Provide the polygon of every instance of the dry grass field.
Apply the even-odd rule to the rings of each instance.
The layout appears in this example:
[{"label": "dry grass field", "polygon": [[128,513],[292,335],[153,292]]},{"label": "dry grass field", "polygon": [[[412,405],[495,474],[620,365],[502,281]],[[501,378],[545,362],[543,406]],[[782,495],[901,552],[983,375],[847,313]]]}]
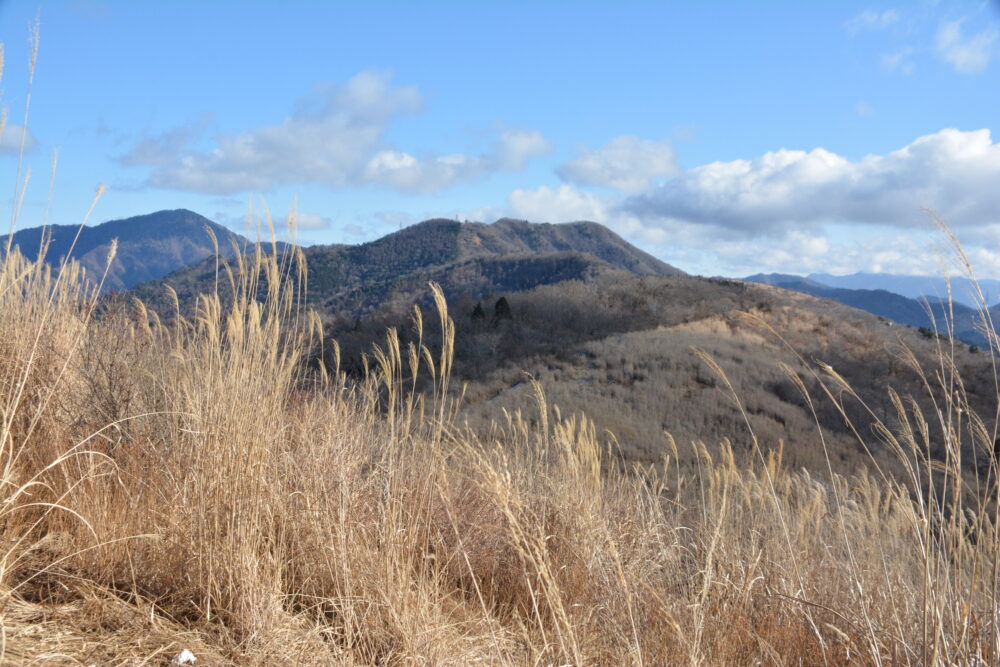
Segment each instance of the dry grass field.
[{"label": "dry grass field", "polygon": [[[888,476],[877,466],[849,478],[830,470],[824,481],[787,467],[775,448],[739,461],[725,442],[699,448],[695,470],[677,468],[677,446],[658,467],[623,471],[609,465],[592,423],[583,417],[550,418],[542,386],[534,386],[534,413],[512,413],[485,437],[456,426],[449,382],[455,330],[439,294],[439,314],[422,325],[446,343],[438,352],[388,335],[361,382],[350,382],[337,368],[306,363],[323,339],[317,318],[299,306],[301,270],[295,255],[258,256],[219,275],[239,295],[230,311],[204,296],[194,317],[163,324],[138,304],[109,311],[71,266],[54,278],[46,263],[27,261],[12,251],[0,266],[0,542],[0,660],[4,664],[160,664],[187,648],[204,664],[995,664],[1000,659],[995,418],[970,412],[946,349],[925,376],[936,410],[926,414],[905,396],[890,396],[895,412],[879,434],[904,475]],[[985,468],[971,482],[961,458],[970,449],[984,454]],[[411,380],[419,372],[437,389],[417,393]],[[812,407],[832,399],[823,395],[805,398]]]}]

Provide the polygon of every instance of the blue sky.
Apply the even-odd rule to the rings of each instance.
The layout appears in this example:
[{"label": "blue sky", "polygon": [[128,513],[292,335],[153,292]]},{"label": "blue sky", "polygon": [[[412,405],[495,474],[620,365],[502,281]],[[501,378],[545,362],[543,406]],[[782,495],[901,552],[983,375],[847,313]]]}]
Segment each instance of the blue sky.
[{"label": "blue sky", "polygon": [[994,2],[835,3],[303,2],[0,2],[0,37],[6,46],[2,90],[9,123],[0,143],[0,180],[13,193],[27,80],[29,24],[39,17],[40,43],[28,125],[31,176],[18,226],[37,225],[44,219],[53,149],[60,151],[49,220],[79,222],[100,182],[109,186],[94,212],[94,222],[182,206],[239,229],[249,200],[282,218],[297,199],[300,240],[307,243],[362,242],[431,216],[491,221],[504,215],[539,221],[597,220],[667,261],[694,273],[740,275],[758,271],[850,271],[938,272],[936,235],[921,208],[934,208],[954,226],[982,275],[1000,276],[1000,144],[995,132],[1000,105],[1000,6]]}]

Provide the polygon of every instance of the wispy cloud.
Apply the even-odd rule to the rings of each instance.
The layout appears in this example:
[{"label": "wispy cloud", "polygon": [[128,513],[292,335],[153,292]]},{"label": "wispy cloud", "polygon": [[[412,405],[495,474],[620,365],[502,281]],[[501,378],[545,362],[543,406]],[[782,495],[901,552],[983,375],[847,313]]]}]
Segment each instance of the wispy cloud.
[{"label": "wispy cloud", "polygon": [[881,55],[881,65],[884,70],[891,72],[899,72],[906,75],[912,74],[915,70],[915,65],[912,59],[913,50],[912,47],[905,47],[899,50]]},{"label": "wispy cloud", "polygon": [[199,149],[208,125],[202,122],[138,142],[120,159],[125,165],[151,167],[148,184],[158,187],[215,194],[268,190],[275,185],[312,183],[335,187],[351,185],[378,184],[406,191],[434,191],[496,171],[521,169],[529,158],[551,150],[551,144],[538,132],[514,129],[502,133],[492,151],[477,156],[459,154],[417,157],[384,144],[384,133],[396,118],[419,111],[423,100],[414,86],[396,87],[386,73],[362,72],[340,86],[330,86],[320,95],[299,101],[294,112],[279,123],[235,133],[219,133]]},{"label": "wispy cloud", "polygon": [[956,71],[965,74],[973,74],[983,71],[996,53],[996,45],[1000,32],[995,28],[987,28],[968,36],[962,29],[966,18],[944,23],[938,28],[935,43],[937,53],[941,59],[953,66]]},{"label": "wispy cloud", "polygon": [[844,25],[846,30],[851,34],[856,34],[863,31],[884,29],[898,22],[901,17],[899,12],[893,9],[878,11],[869,9],[860,12],[847,21]]}]

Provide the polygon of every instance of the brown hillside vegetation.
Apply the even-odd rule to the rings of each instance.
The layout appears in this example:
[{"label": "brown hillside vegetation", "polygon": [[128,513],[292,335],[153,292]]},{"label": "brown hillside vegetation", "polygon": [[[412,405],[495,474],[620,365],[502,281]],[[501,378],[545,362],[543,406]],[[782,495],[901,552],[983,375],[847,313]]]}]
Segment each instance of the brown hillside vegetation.
[{"label": "brown hillside vegetation", "polygon": [[[667,433],[680,445],[680,464],[686,468],[697,465],[696,441],[717,455],[722,441],[731,442],[738,462],[747,463],[755,454],[754,436],[765,451],[783,449],[785,464],[825,477],[831,468],[841,474],[858,474],[875,463],[892,476],[906,475],[879,432],[878,424],[897,425],[891,391],[912,397],[921,411],[930,415],[936,408],[924,386],[944,353],[963,380],[963,397],[978,413],[992,416],[997,398],[990,357],[961,343],[929,336],[834,302],[759,284],[691,277],[634,276],[619,272],[602,274],[588,281],[569,281],[505,295],[511,317],[499,319],[493,313],[496,297],[478,303],[469,297],[452,303],[457,329],[454,393],[463,397],[459,418],[484,435],[507,413],[535,414],[535,399],[530,378],[542,383],[550,404],[564,415],[585,415],[594,423],[599,440],[625,463],[659,464],[671,450]],[[342,366],[356,369],[387,325],[399,328],[405,344],[414,339],[405,309],[388,307],[382,315],[359,327],[334,323],[330,328],[339,341]],[[974,479],[989,462],[966,441],[962,459],[966,474]],[[814,398],[832,394],[840,398],[809,403],[796,383],[800,381]],[[820,362],[831,366],[857,396],[845,393],[840,379],[820,370]],[[704,352],[719,364],[724,379],[698,356]],[[930,455],[943,461],[947,453],[938,447]]]},{"label": "brown hillside vegetation", "polygon": [[[224,311],[215,297],[202,298],[194,316],[162,325],[141,307],[95,313],[97,300],[71,268],[54,281],[46,265],[14,254],[4,259],[0,275],[0,468],[2,475],[0,590],[3,664],[162,664],[185,647],[204,664],[877,664],[995,664],[1000,657],[995,462],[991,456],[974,483],[964,473],[964,451],[993,452],[992,423],[974,418],[947,351],[927,374],[936,414],[899,397],[881,436],[905,473],[899,480],[870,471],[826,480],[790,469],[774,448],[740,457],[726,445],[698,449],[694,471],[676,467],[677,451],[658,470],[622,471],[607,465],[592,422],[581,416],[552,419],[538,387],[533,424],[514,414],[484,438],[454,425],[449,383],[454,331],[439,293],[441,350],[403,345],[390,333],[359,384],[306,362],[322,337],[317,318],[296,307],[298,270],[261,255],[237,277],[235,307]],[[711,316],[672,326],[680,341],[759,343],[742,325]],[[652,329],[574,345],[629,345]],[[408,380],[417,366],[437,390],[416,394]],[[839,341],[806,323],[801,335]],[[510,299],[512,318],[528,303]]]}]

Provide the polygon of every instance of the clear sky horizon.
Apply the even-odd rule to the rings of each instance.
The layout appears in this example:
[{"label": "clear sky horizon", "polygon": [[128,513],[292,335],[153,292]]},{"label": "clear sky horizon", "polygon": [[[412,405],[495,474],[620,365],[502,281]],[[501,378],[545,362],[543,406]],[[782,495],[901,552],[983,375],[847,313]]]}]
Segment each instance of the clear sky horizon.
[{"label": "clear sky horizon", "polygon": [[358,244],[432,216],[488,221],[507,216],[542,222],[597,220],[663,260],[691,273],[738,276],[761,271],[938,273],[941,240],[924,209],[933,209],[952,225],[981,275],[1000,278],[1000,145],[995,133],[1000,105],[1000,6],[997,2],[827,3],[365,2],[28,2],[0,0],[0,36],[5,48],[2,91],[8,126],[0,140],[0,179],[13,200],[29,60],[29,27],[38,17],[40,44],[31,100],[25,165],[31,172],[18,227],[35,226],[45,219],[53,150],[59,153],[49,222],[79,223],[99,183],[108,185],[91,222],[186,207],[240,231],[249,200],[259,211],[262,201],[281,219],[297,200],[300,242]]}]

